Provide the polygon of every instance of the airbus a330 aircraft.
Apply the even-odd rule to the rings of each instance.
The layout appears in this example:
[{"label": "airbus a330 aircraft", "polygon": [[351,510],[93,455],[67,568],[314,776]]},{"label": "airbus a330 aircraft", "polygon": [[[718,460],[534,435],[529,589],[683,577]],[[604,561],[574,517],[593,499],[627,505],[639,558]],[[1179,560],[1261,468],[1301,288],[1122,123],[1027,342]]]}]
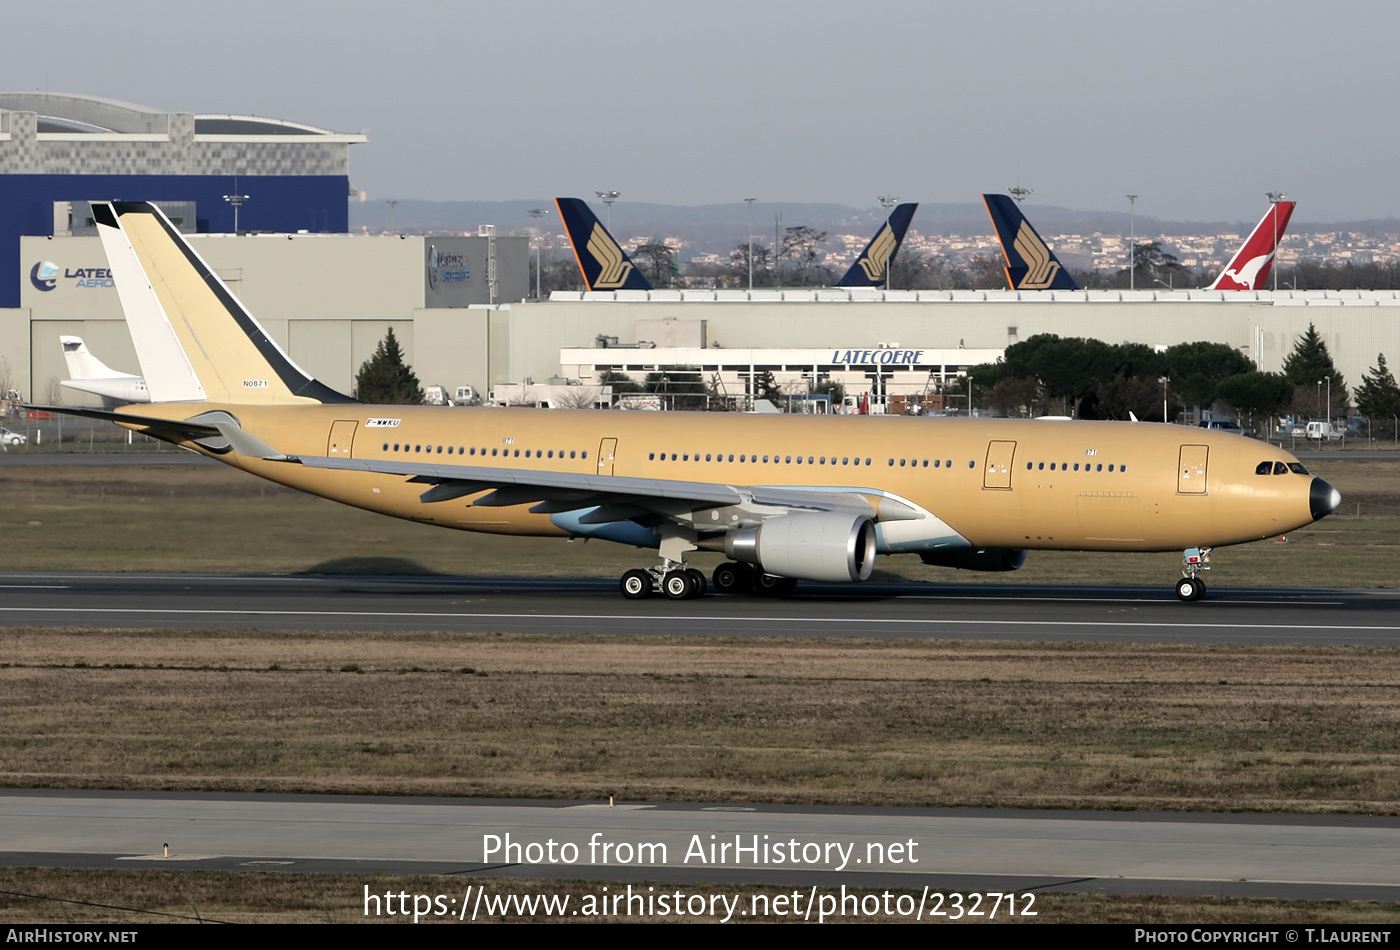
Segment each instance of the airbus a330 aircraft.
[{"label": "airbus a330 aircraft", "polygon": [[723,551],[730,559],[712,574],[719,591],[790,591],[797,581],[857,582],[870,577],[876,554],[913,554],[930,564],[984,570],[1015,570],[1031,549],[1186,552],[1177,595],[1187,601],[1203,596],[1200,571],[1211,547],[1267,538],[1309,523],[1336,509],[1341,496],[1286,452],[1240,436],[1183,427],[1143,423],[796,416],[369,406],[335,392],[299,370],[153,204],[112,202],[91,205],[152,399],[150,405],[61,411],[102,418],[209,455],[252,474],[360,508],[445,527],[502,534],[601,538],[659,551],[659,562],[622,575],[624,596],[688,598],[703,592],[705,577],[685,563],[694,550]]}]

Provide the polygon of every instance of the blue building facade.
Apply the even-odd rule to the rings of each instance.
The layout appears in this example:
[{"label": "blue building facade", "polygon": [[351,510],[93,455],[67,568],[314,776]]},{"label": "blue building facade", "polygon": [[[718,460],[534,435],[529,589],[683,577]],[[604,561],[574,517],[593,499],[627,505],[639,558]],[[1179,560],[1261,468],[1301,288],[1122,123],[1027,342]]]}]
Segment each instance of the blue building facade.
[{"label": "blue building facade", "polygon": [[364,134],[337,133],[300,123],[263,117],[165,112],[90,96],[36,93],[0,93],[0,308],[17,308],[27,271],[20,257],[20,237],[77,234],[86,222],[69,219],[69,205],[76,216],[88,201],[112,199],[191,203],[196,220],[184,222],[181,229],[198,233],[235,231],[235,209],[226,196],[246,196],[236,213],[237,231],[344,232],[348,231],[349,145],[366,141]]}]

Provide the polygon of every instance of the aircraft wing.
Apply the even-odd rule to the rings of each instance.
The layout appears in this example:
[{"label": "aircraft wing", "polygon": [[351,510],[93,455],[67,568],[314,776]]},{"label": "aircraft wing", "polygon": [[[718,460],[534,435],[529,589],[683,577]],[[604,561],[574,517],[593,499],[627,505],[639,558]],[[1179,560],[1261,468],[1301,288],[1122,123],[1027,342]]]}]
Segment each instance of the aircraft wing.
[{"label": "aircraft wing", "polygon": [[[266,446],[260,457],[297,462],[307,467],[372,472],[403,477],[409,481],[432,486],[420,496],[426,504],[489,491],[472,503],[479,506],[498,507],[535,503],[536,512],[554,513],[600,507],[600,513],[590,519],[590,523],[632,519],[638,511],[666,516],[688,513],[696,508],[749,507],[818,511],[844,511],[877,518],[877,508],[859,491],[804,490],[799,488],[764,486],[736,486],[716,483],[539,471],[530,469],[306,456],[282,457]],[[887,519],[897,510],[888,504],[881,506]],[[245,447],[235,444],[235,448],[242,453]]]}]

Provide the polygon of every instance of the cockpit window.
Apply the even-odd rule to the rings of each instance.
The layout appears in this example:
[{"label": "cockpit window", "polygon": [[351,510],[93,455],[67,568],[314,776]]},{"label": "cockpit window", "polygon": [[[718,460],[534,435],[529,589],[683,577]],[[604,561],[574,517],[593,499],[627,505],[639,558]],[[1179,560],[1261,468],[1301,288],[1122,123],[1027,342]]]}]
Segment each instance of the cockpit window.
[{"label": "cockpit window", "polygon": [[1287,466],[1290,471],[1297,474],[1305,475],[1309,474],[1303,465],[1297,462],[1290,462]]},{"label": "cockpit window", "polygon": [[1267,460],[1258,464],[1256,468],[1256,475],[1267,475],[1271,473],[1273,467],[1272,462]]},{"label": "cockpit window", "polygon": [[1288,466],[1283,462],[1275,462],[1273,473],[1275,475],[1283,475],[1288,473]]}]

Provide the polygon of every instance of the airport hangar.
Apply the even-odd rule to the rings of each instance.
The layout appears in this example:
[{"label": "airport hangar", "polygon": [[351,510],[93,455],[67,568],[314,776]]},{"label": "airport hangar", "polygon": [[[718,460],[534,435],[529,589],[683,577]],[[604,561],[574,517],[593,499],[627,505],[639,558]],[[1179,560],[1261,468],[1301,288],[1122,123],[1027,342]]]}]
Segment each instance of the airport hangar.
[{"label": "airport hangar", "polygon": [[[548,301],[527,301],[529,247],[525,237],[441,236],[348,235],[349,147],[367,138],[265,117],[169,113],[99,98],[47,93],[0,93],[0,323],[0,382],[34,401],[85,402],[89,398],[56,386],[67,375],[58,335],[82,336],[97,356],[118,370],[140,373],[102,250],[86,217],[86,201],[111,198],[157,201],[293,359],[335,389],[351,391],[355,372],[392,326],[424,385],[489,387],[562,375],[587,381],[610,368],[638,376],[664,365],[697,365],[733,393],[747,390],[751,376],[770,370],[779,384],[829,375],[850,392],[920,393],[1038,332],[1164,345],[1207,339],[1236,345],[1264,370],[1278,371],[1298,336],[1315,323],[1346,379],[1354,386],[1381,353],[1400,353],[1400,294],[1392,292],[1048,291],[709,290],[554,293]],[[249,196],[237,210],[227,195]]]}]

